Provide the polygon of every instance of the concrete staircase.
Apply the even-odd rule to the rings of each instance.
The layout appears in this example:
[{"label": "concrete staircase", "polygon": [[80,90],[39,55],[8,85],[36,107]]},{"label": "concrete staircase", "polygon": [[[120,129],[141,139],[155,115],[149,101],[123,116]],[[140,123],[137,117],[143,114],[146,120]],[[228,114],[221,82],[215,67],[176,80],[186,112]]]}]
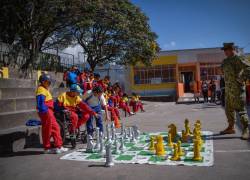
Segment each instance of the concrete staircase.
[{"label": "concrete staircase", "polygon": [[[40,134],[40,127],[29,127],[25,126],[26,121],[30,119],[39,119],[36,110],[36,106],[35,93],[36,83],[34,80],[14,79],[0,79],[0,154],[4,154],[22,150],[24,148],[34,146],[36,147],[41,145]],[[52,93],[55,97],[62,92],[66,90],[62,88],[53,88]]]}]

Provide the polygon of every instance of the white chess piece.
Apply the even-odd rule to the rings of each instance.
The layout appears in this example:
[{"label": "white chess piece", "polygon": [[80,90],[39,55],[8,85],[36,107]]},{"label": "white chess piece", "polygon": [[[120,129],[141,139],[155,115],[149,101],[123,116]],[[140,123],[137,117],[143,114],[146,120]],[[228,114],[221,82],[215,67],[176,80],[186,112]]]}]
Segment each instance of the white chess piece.
[{"label": "white chess piece", "polygon": [[101,131],[99,138],[100,138],[99,142],[100,140],[100,148],[99,153],[102,155],[106,154],[105,153],[104,143],[103,138],[103,134]]},{"label": "white chess piece", "polygon": [[114,122],[112,122],[111,127],[111,136],[112,142],[115,138],[115,134],[116,132]]},{"label": "white chess piece", "polygon": [[124,152],[125,149],[124,144],[124,140],[122,136],[121,138],[119,150],[122,152]]},{"label": "white chess piece", "polygon": [[107,143],[105,147],[106,151],[106,160],[105,165],[106,167],[110,167],[114,166],[114,165],[111,149],[111,143]]},{"label": "white chess piece", "polygon": [[86,152],[93,152],[94,145],[93,141],[93,137],[90,135],[88,135],[87,138],[87,145]]},{"label": "white chess piece", "polygon": [[94,149],[98,151],[100,150],[100,128],[98,127],[96,127],[96,143]]}]

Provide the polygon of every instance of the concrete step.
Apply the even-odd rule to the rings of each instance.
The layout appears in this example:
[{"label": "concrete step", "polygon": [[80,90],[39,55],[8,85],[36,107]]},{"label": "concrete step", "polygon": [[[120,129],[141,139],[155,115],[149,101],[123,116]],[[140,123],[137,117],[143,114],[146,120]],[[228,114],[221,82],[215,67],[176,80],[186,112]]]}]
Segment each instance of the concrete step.
[{"label": "concrete step", "polygon": [[0,130],[8,129],[13,127],[25,125],[26,121],[30,119],[39,119],[38,115],[34,107],[33,109],[27,110],[23,110],[12,112],[10,112],[0,113]]},{"label": "concrete step", "polygon": [[8,99],[4,99],[0,100],[0,104],[1,110],[0,108],[0,113],[5,113],[19,111],[34,109],[35,109],[36,105],[36,100],[33,95],[33,97],[22,98]]},{"label": "concrete step", "polygon": [[25,79],[2,79],[1,77],[0,82],[0,88],[32,88],[36,87],[36,82],[35,80]]},{"label": "concrete step", "polygon": [[[195,103],[195,99],[192,97],[179,97],[176,103],[179,104],[180,104]],[[204,99],[203,98],[199,98],[200,103],[204,102]]]},{"label": "concrete step", "polygon": [[42,147],[41,131],[41,127],[39,126],[30,127],[24,126],[16,126],[18,127],[1,130],[0,131],[0,155],[3,156],[10,155],[10,154],[15,152],[22,151],[27,148],[38,148]]},{"label": "concrete step", "polygon": [[[22,98],[31,97],[31,96],[35,97],[35,90],[37,90],[33,87],[34,88],[0,88],[0,100],[3,99],[7,99]],[[67,91],[67,88],[52,88],[54,89],[50,89],[53,96],[56,97],[61,93]]]}]

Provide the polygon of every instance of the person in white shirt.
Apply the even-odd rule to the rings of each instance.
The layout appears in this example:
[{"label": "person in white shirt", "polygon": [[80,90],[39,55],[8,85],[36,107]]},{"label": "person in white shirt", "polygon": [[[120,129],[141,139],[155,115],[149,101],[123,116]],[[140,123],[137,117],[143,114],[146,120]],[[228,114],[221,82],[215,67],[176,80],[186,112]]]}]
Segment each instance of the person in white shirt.
[{"label": "person in white shirt", "polygon": [[[104,108],[106,120],[108,121],[110,119],[109,116],[107,107],[107,103],[105,97],[104,97],[102,88],[100,86],[96,86],[91,90],[87,91],[83,96],[82,99],[98,114],[98,117],[94,119],[96,119],[96,126],[100,128],[100,132],[103,132],[103,127],[102,112],[101,112],[103,107]],[[93,135],[93,119],[94,118],[90,117],[86,124],[87,128],[87,133],[91,135]]]}]

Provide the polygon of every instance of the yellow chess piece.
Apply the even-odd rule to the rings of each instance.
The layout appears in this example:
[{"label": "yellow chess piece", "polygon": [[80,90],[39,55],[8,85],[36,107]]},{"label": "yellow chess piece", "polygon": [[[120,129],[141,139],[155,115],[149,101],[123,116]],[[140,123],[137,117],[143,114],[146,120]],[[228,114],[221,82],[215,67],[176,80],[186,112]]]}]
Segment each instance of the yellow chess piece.
[{"label": "yellow chess piece", "polygon": [[195,161],[201,161],[203,159],[200,153],[200,145],[198,141],[199,140],[194,140],[194,146],[193,150],[194,154],[193,159]]},{"label": "yellow chess piece", "polygon": [[180,156],[179,156],[177,144],[174,144],[173,146],[174,152],[172,157],[171,158],[172,161],[179,161],[180,160]]},{"label": "yellow chess piece", "polygon": [[152,136],[150,138],[150,143],[149,150],[151,151],[155,151],[155,145],[154,140],[155,142],[155,138],[156,137]]},{"label": "yellow chess piece", "polygon": [[189,120],[187,119],[186,118],[184,123],[185,125],[185,133],[188,137],[191,133],[192,134],[190,129]]},{"label": "yellow chess piece", "polygon": [[179,156],[183,156],[184,154],[184,152],[182,148],[181,147],[181,141],[178,141],[177,144],[178,152]]},{"label": "yellow chess piece", "polygon": [[166,153],[165,152],[163,141],[163,137],[160,135],[156,137],[157,142],[156,145],[156,155],[161,156],[165,156]]},{"label": "yellow chess piece", "polygon": [[188,137],[185,132],[186,131],[182,130],[182,139],[181,137],[182,141],[183,142],[188,142]]},{"label": "yellow chess piece", "polygon": [[168,133],[168,147],[173,147],[172,136],[172,134],[170,133]]},{"label": "yellow chess piece", "polygon": [[170,128],[169,133],[171,133],[171,136],[173,142],[175,138],[176,138],[177,134],[177,127],[173,124],[171,124],[168,126],[169,130]]}]

